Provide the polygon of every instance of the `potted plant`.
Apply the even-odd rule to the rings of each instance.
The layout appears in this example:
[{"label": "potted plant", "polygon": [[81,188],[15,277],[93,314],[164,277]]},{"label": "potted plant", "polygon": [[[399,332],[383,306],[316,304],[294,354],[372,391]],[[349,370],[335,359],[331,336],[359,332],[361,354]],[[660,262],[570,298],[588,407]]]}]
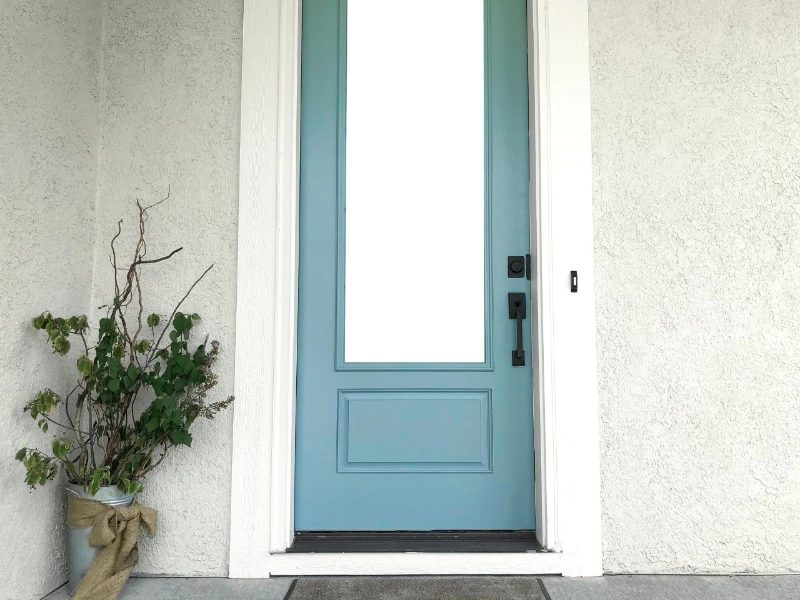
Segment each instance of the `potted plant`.
[{"label": "potted plant", "polygon": [[[213,369],[220,350],[217,341],[192,342],[192,333],[201,316],[179,310],[196,285],[208,274],[213,265],[202,273],[167,317],[145,313],[140,271],[174,257],[182,247],[160,258],[148,258],[144,231],[149,211],[162,202],[143,207],[137,200],[139,234],[132,260],[126,268],[118,268],[116,244],[123,228],[120,220],[109,247],[115,287],[113,298],[93,330],[86,315],[61,317],[45,312],[33,319],[33,327],[45,333],[55,354],[75,357],[77,376],[64,397],[47,388],[23,407],[44,433],[54,434],[46,452],[35,448],[20,448],[15,457],[26,467],[25,481],[32,489],[56,478],[62,471],[66,474],[68,502],[70,592],[74,591],[94,560],[108,547],[109,554],[117,554],[102,567],[93,568],[93,587],[112,576],[121,579],[120,590],[137,559],[135,539],[121,540],[120,520],[130,520],[127,535],[137,536],[140,522],[155,534],[155,511],[134,505],[135,495],[142,490],[143,479],[154,470],[174,447],[192,445],[191,425],[199,418],[212,419],[231,404],[233,397],[212,403],[206,399],[218,381]],[[129,556],[119,557],[120,545],[131,551]],[[78,591],[78,596],[89,593],[85,584]]]}]

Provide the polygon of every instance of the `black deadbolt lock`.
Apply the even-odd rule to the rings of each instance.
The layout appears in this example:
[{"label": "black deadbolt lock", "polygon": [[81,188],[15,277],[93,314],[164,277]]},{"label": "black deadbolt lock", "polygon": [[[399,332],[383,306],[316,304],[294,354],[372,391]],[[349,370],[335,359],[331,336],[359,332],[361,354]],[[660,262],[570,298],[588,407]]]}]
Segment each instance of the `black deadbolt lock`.
[{"label": "black deadbolt lock", "polygon": [[526,267],[526,260],[525,256],[508,256],[508,278],[521,278],[525,277]]}]

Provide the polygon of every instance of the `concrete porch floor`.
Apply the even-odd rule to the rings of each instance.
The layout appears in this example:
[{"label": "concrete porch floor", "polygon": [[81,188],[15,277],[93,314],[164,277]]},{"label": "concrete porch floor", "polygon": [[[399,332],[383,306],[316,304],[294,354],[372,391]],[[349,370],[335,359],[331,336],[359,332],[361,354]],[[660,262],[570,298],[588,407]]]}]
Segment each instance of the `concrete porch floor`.
[{"label": "concrete porch floor", "polygon": [[[617,575],[595,578],[577,579],[554,577],[348,577],[278,578],[266,580],[231,580],[219,578],[132,578],[119,600],[396,600],[694,600],[786,600],[800,597],[800,575],[763,576]],[[47,596],[44,600],[69,600],[65,585]]]}]

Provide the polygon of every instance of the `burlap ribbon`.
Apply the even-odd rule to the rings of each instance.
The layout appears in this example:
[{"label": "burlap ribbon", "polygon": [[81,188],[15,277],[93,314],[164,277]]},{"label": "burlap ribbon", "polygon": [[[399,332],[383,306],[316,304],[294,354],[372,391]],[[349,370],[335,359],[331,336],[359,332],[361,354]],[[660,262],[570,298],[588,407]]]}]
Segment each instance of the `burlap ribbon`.
[{"label": "burlap ribbon", "polygon": [[111,507],[98,501],[68,496],[67,523],[70,528],[92,528],[88,538],[90,546],[100,548],[100,552],[81,581],[72,600],[116,600],[132,571],[138,562],[138,538],[143,523],[151,539],[156,534],[157,520],[157,510],[136,504],[130,507]]}]

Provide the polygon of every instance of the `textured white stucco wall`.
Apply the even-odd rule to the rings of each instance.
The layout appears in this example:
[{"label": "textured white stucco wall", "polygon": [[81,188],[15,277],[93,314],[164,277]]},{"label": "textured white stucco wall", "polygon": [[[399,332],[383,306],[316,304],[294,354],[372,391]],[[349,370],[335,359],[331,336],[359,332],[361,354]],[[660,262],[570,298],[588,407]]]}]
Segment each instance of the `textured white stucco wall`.
[{"label": "textured white stucco wall", "polygon": [[[98,179],[94,306],[105,304],[113,287],[107,245],[121,217],[128,234],[135,228],[134,198],[150,203],[163,197],[171,186],[171,200],[153,211],[149,224],[148,255],[155,258],[183,245],[184,251],[168,262],[146,268],[147,309],[167,315],[199,274],[211,263],[216,265],[183,307],[203,316],[200,331],[209,333],[221,342],[222,354],[218,364],[219,384],[214,392],[220,400],[233,393],[233,374],[236,273],[239,113],[241,69],[242,1],[194,0],[106,0],[103,7],[101,140]],[[139,571],[147,574],[228,575],[232,421],[230,411],[213,423],[198,422],[192,449],[178,449],[147,479],[141,501],[160,510],[158,535],[154,541],[143,541]],[[127,257],[133,251],[127,234],[119,242]]]},{"label": "textured white stucco wall", "polygon": [[47,449],[50,440],[21,409],[43,386],[64,391],[74,379],[74,360],[51,355],[42,336],[30,327],[30,318],[45,309],[61,314],[88,313],[92,272],[92,249],[94,241],[94,207],[99,26],[96,0],[3,0],[0,10],[0,326],[0,516],[0,600],[30,600],[39,598],[63,582],[65,565],[62,490],[55,484],[32,492],[23,484],[24,470],[12,457],[19,447],[39,444]]},{"label": "textured white stucco wall", "polygon": [[726,0],[590,0],[590,30],[599,378],[601,410],[604,567],[614,572],[800,572],[800,228],[800,4],[795,0],[733,2]]},{"label": "textured white stucco wall", "polygon": [[[590,0],[599,372],[600,378],[605,569],[620,572],[800,572],[800,266],[800,41],[800,6],[793,0],[735,3],[722,0]],[[207,263],[217,265],[186,306],[205,315],[202,327],[223,343],[219,397],[232,393],[235,295],[241,1],[78,0],[70,2],[6,0],[0,13],[0,217],[0,322],[8,328],[0,340],[0,425],[13,436],[0,438],[0,509],[18,516],[0,528],[0,575],[11,598],[36,598],[63,581],[63,555],[57,539],[63,513],[56,487],[29,494],[11,457],[15,448],[40,438],[18,409],[45,380],[55,386],[68,376],[69,364],[49,356],[28,327],[29,316],[40,309],[83,312],[108,297],[107,243],[118,217],[133,225],[133,198],[155,201],[171,186],[173,199],[152,215],[150,253],[156,255],[182,245],[184,252],[147,279],[149,307],[165,313]],[[199,430],[192,450],[176,452],[150,480],[143,501],[161,509],[159,537],[143,545],[141,572],[219,576],[227,574],[231,431],[229,415]]]}]

